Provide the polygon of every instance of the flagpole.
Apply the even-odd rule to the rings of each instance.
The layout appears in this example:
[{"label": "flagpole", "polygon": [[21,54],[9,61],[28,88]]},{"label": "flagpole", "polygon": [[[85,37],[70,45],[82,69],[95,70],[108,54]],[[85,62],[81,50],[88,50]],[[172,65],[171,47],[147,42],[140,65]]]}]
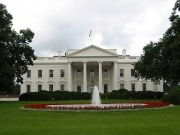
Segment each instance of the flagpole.
[{"label": "flagpole", "polygon": [[91,28],[89,35],[91,42],[91,46],[92,44],[92,30]]},{"label": "flagpole", "polygon": [[91,36],[91,46],[92,44],[92,34]]}]

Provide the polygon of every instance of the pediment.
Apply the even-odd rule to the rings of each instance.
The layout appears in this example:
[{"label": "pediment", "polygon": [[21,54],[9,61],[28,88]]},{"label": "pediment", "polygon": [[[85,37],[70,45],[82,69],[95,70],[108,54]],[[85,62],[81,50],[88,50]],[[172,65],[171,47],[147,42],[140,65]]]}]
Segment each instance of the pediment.
[{"label": "pediment", "polygon": [[35,82],[39,84],[45,83],[41,81],[39,81]]},{"label": "pediment", "polygon": [[87,47],[86,47],[82,49],[80,49],[74,52],[67,55],[67,57],[115,57],[119,56],[117,54],[107,50],[108,49],[105,49],[98,47],[94,45],[92,45]]}]

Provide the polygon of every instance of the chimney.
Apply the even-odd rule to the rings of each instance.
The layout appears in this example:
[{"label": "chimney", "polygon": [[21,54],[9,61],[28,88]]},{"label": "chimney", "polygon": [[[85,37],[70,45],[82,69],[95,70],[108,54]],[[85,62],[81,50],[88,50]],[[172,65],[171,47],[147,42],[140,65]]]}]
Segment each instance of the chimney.
[{"label": "chimney", "polygon": [[58,56],[61,56],[62,52],[61,50],[60,52],[59,48],[57,52]]},{"label": "chimney", "polygon": [[126,56],[126,49],[123,49],[122,52],[122,56]]}]

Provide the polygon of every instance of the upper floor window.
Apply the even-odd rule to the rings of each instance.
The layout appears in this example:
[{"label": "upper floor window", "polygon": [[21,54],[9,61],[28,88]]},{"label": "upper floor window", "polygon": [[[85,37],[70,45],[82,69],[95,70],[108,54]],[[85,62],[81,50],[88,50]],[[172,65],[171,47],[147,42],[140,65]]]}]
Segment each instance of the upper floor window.
[{"label": "upper floor window", "polygon": [[135,70],[133,69],[131,69],[131,76],[135,76]]},{"label": "upper floor window", "polygon": [[77,70],[77,78],[81,78],[82,76],[82,71],[81,70]]},{"label": "upper floor window", "polygon": [[38,70],[38,77],[42,77],[42,70]]},{"label": "upper floor window", "polygon": [[27,78],[30,78],[31,76],[31,70],[28,70],[27,73]]},{"label": "upper floor window", "polygon": [[60,69],[60,77],[65,77],[65,72],[63,68],[61,71]]},{"label": "upper floor window", "polygon": [[120,77],[124,77],[124,69],[120,69]]},{"label": "upper floor window", "polygon": [[147,87],[146,89],[146,83],[142,83],[142,87],[143,91],[146,91]]},{"label": "upper floor window", "polygon": [[49,70],[49,77],[53,77],[53,70]]},{"label": "upper floor window", "polygon": [[103,77],[108,77],[108,71],[109,70],[105,69],[103,71]]},{"label": "upper floor window", "polygon": [[93,79],[94,75],[94,70],[90,70],[90,77],[92,77]]}]

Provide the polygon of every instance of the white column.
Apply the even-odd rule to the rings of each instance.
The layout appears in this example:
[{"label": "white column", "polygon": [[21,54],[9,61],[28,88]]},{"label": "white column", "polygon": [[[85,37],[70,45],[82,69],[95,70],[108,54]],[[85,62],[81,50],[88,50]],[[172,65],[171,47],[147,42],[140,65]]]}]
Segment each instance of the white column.
[{"label": "white column", "polygon": [[114,90],[118,90],[117,83],[118,83],[118,79],[117,66],[117,62],[115,60],[114,65],[114,69],[113,76],[113,80],[114,84],[113,82],[114,86],[114,88],[113,86]]},{"label": "white column", "polygon": [[103,92],[102,89],[102,62],[99,62],[99,91],[102,92]]},{"label": "white column", "polygon": [[68,62],[68,91],[72,91],[72,74],[71,71],[72,73],[71,68],[71,62]]},{"label": "white column", "polygon": [[83,62],[83,92],[87,92],[87,69],[86,62]]}]

